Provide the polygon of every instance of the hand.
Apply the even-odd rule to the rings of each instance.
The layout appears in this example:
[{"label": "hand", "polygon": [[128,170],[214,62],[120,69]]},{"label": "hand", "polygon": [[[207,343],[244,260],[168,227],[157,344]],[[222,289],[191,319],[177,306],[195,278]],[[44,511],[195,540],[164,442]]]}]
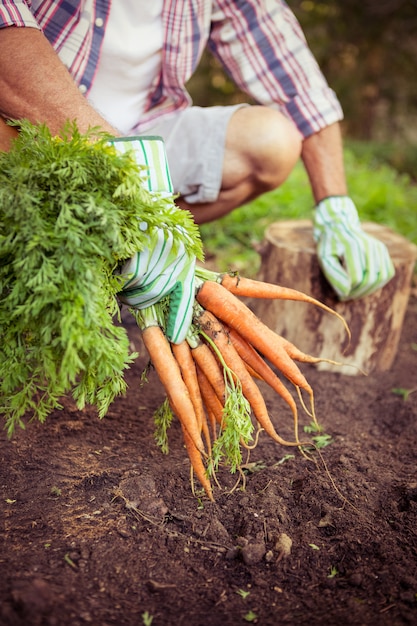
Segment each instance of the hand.
[{"label": "hand", "polygon": [[114,138],[109,142],[120,152],[126,152],[131,150],[138,165],[145,166],[143,178],[145,185],[149,191],[164,195],[173,195],[173,189],[165,147],[162,137],[156,136],[134,136],[130,137],[118,137]]},{"label": "hand", "polygon": [[[156,227],[148,228],[148,224],[144,222],[140,225],[148,239],[148,244],[141,251],[136,253],[121,269],[120,273],[129,277],[119,296],[120,300],[130,306],[142,309],[157,303],[164,297],[169,296],[169,304],[165,334],[172,343],[179,343],[184,340],[191,324],[195,291],[194,282],[194,274],[196,258],[188,252],[184,243],[176,238],[170,230]],[[120,151],[132,150],[138,164],[145,165],[147,169],[144,174],[144,183],[150,192],[154,192],[160,195],[172,195],[173,191],[163,140],[158,137],[129,137],[127,138],[115,138],[111,143]]]},{"label": "hand", "polygon": [[348,196],[336,196],[324,199],[315,208],[313,236],[317,244],[317,251],[320,265],[325,276],[336,292],[340,300],[345,300],[357,298],[367,295],[384,286],[395,275],[395,270],[387,249],[383,243],[364,232],[361,226],[355,205]]},{"label": "hand", "polygon": [[[174,239],[171,231],[158,228],[151,228],[148,233],[149,243],[144,250],[135,254],[122,268],[120,273],[129,277],[122,290],[118,295],[121,301],[129,305],[140,309],[145,308],[160,301],[164,297],[169,295],[169,306],[165,334],[172,343],[179,343],[184,340],[191,324],[195,291],[194,281],[195,257],[189,254],[181,241],[174,245]],[[147,224],[143,222],[143,228],[147,231]]]}]

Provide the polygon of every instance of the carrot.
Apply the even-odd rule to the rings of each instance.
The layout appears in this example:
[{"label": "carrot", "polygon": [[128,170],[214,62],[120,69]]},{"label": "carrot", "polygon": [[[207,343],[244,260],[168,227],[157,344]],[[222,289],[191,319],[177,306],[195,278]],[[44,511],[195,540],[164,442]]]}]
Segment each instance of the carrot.
[{"label": "carrot", "polygon": [[224,404],[225,400],[226,388],[224,376],[219,363],[207,344],[199,340],[198,344],[191,347],[191,354],[195,362],[204,373],[209,381],[221,403]]},{"label": "carrot", "polygon": [[[253,368],[249,363],[245,361],[245,365],[247,369],[249,374],[254,378],[261,381],[264,381],[263,377],[257,372],[253,369]],[[241,355],[240,355],[241,357],[243,356]]]},{"label": "carrot", "polygon": [[293,416],[296,437],[298,440],[298,415],[297,406],[292,395],[279,378],[257,351],[232,328],[226,328],[232,342],[238,353],[245,363],[252,368],[254,372],[280,396],[287,404],[291,409]]},{"label": "carrot", "polygon": [[292,359],[303,363],[310,364],[328,363],[333,365],[340,366],[349,366],[355,368],[365,375],[367,375],[366,372],[354,364],[348,363],[343,363],[330,359],[321,357],[317,357],[307,354],[302,351],[296,346],[286,338],[281,337],[283,347],[287,353]]},{"label": "carrot", "polygon": [[343,324],[350,340],[351,333],[346,321],[339,313],[313,297],[294,289],[270,283],[247,278],[236,275],[232,275],[228,273],[220,274],[221,278],[221,285],[236,296],[249,297],[255,298],[289,300],[303,302],[314,305],[331,314],[336,316]]},{"label": "carrot", "polygon": [[204,332],[214,343],[221,355],[227,365],[232,371],[241,384],[243,393],[249,403],[255,417],[261,426],[271,438],[282,445],[291,446],[298,446],[300,442],[288,442],[278,435],[269,416],[263,397],[258,387],[247,370],[243,361],[234,347],[223,326],[209,310],[202,310],[198,315],[197,321]]},{"label": "carrot", "polygon": [[196,475],[210,500],[214,502],[214,499],[210,482],[207,476],[206,469],[201,456],[200,452],[196,447],[187,429],[183,425],[182,427],[183,437],[191,465]]},{"label": "carrot", "polygon": [[317,364],[323,362],[325,362],[336,365],[343,365],[333,360],[320,357],[315,357],[311,355],[306,354],[303,352],[291,342],[287,339],[283,337],[280,337],[281,342],[283,347],[287,353],[291,358],[300,362],[311,364]]},{"label": "carrot", "polygon": [[[241,444],[246,446],[251,438],[254,427],[251,418],[251,412],[250,405],[243,393],[240,381],[225,362],[223,356],[209,336],[200,329],[200,332],[213,350],[223,370],[225,382],[225,400],[221,407],[221,412],[216,412],[216,417],[220,424],[219,433],[213,443],[210,467],[214,474],[221,460],[224,456],[232,474],[240,467],[242,461]],[[196,303],[195,308],[195,316],[199,307]]]},{"label": "carrot", "polygon": [[211,312],[230,327],[233,328],[269,360],[275,366],[295,385],[303,389],[313,398],[313,390],[298,367],[289,356],[283,346],[279,336],[268,327],[241,301],[233,294],[220,284],[212,281],[205,281],[196,294],[196,298],[200,305]]},{"label": "carrot", "polygon": [[197,423],[200,430],[204,435],[207,444],[208,454],[210,457],[211,444],[211,440],[199,384],[197,376],[196,365],[192,356],[190,347],[187,341],[185,340],[178,344],[171,344],[171,348],[179,366],[184,381],[187,387],[194,409],[197,419]]},{"label": "carrot", "polygon": [[223,420],[223,407],[215,391],[203,371],[197,365],[197,376],[200,389],[204,404],[211,420],[211,426],[214,440],[217,436],[217,432],[216,423],[221,427]]},{"label": "carrot", "polygon": [[170,345],[165,335],[160,327],[156,325],[149,325],[142,329],[142,336],[144,344],[148,352],[157,374],[165,390],[173,411],[177,416],[182,425],[187,431],[191,438],[196,448],[202,453],[204,453],[204,446],[198,426],[194,408],[187,388],[182,378],[180,370],[176,360],[173,355]]},{"label": "carrot", "polygon": [[194,409],[197,419],[198,426],[201,430],[203,426],[204,416],[204,410],[198,382],[195,363],[191,354],[191,350],[188,342],[185,340],[178,344],[171,344],[171,348],[174,356],[178,364],[184,381],[187,387]]},{"label": "carrot", "polygon": [[207,416],[203,406],[203,417],[202,428],[202,432],[206,441],[208,454],[208,457],[211,457],[212,450],[211,437]]}]

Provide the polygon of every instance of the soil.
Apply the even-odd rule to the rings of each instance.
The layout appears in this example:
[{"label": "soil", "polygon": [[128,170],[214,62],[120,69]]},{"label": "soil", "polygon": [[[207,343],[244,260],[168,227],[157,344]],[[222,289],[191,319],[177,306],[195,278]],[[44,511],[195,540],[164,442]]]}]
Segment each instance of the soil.
[{"label": "soil", "polygon": [[[93,409],[78,411],[70,399],[65,399],[63,410],[52,413],[44,425],[34,421],[9,440],[3,435],[0,443],[1,485],[0,622],[2,626],[148,626],[223,626],[243,624],[398,625],[417,624],[417,391],[405,398],[392,390],[417,388],[417,296],[414,289],[407,311],[398,352],[392,371],[362,376],[349,376],[303,368],[315,391],[318,420],[333,440],[308,460],[293,449],[276,445],[263,433],[245,468],[246,485],[236,485],[237,476],[222,468],[218,477],[221,488],[214,486],[215,502],[210,502],[201,492],[191,493],[189,466],[178,423],[173,422],[169,435],[170,453],[164,456],[154,441],[152,415],[165,397],[154,373],[143,387],[139,378],[147,359],[137,329],[131,321],[124,320],[130,336],[141,355],[127,375],[129,393],[115,401],[106,417],[100,421]],[[278,420],[281,434],[291,436],[291,419],[283,409]],[[269,409],[275,409],[275,395],[263,389]]]}]

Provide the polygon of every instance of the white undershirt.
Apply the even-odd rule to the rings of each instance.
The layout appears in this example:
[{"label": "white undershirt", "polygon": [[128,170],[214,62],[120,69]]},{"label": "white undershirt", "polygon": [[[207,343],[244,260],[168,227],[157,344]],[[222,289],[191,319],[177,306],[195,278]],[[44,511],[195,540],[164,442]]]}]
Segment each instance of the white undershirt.
[{"label": "white undershirt", "polygon": [[163,34],[161,17],[163,0],[113,0],[107,24],[98,67],[88,99],[100,114],[123,134],[127,135],[140,120],[151,87],[155,78],[160,73]]}]

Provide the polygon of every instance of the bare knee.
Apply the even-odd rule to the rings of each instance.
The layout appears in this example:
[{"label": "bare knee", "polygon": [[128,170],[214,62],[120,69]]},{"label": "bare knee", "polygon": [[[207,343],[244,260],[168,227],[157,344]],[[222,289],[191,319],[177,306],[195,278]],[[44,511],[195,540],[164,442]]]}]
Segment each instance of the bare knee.
[{"label": "bare knee", "polygon": [[178,205],[189,210],[194,216],[195,221],[199,224],[217,219],[258,196],[281,185],[289,175],[300,157],[302,142],[301,135],[293,123],[277,111],[261,106],[251,106],[238,109],[231,118],[227,130],[220,194],[215,202],[203,204],[188,204],[185,199],[176,200]]},{"label": "bare knee", "polygon": [[242,165],[242,172],[247,168],[252,180],[254,195],[274,189],[281,185],[288,177],[300,157],[302,144],[302,137],[294,123],[278,111],[262,106],[252,106],[239,109],[232,118],[230,125],[230,148],[239,151]]},{"label": "bare knee", "polygon": [[293,122],[277,111],[263,108],[258,121],[258,131],[259,135],[258,150],[255,156],[256,160],[256,170],[260,184],[269,190],[278,187],[287,179],[300,157],[302,145],[302,136]]}]

